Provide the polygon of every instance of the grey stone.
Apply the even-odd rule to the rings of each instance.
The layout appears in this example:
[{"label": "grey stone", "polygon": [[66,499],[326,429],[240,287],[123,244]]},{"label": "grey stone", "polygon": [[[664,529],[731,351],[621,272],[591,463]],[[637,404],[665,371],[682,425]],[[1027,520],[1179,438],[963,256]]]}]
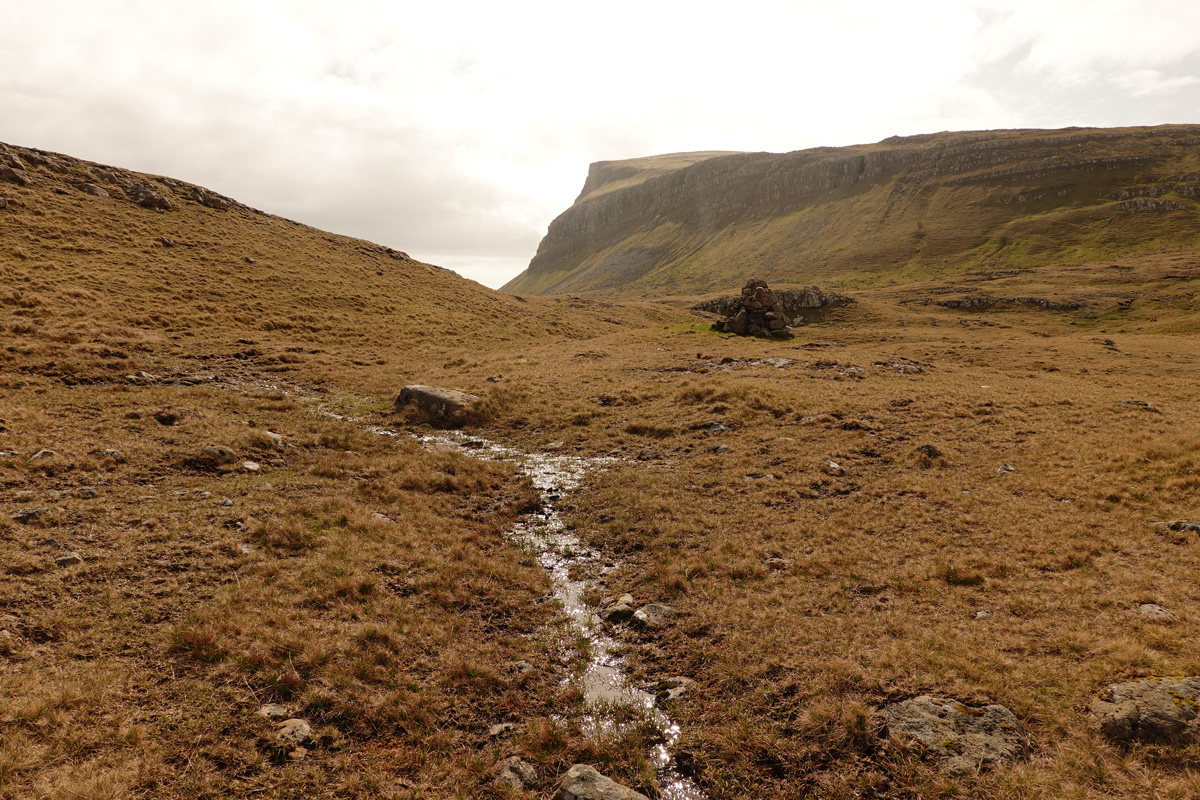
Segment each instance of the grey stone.
[{"label": "grey stone", "polygon": [[633,622],[640,627],[648,629],[656,629],[668,625],[674,610],[668,606],[660,604],[647,604],[636,611],[633,616]]},{"label": "grey stone", "polygon": [[51,513],[52,509],[45,507],[34,507],[32,508],[25,508],[11,513],[10,517],[13,521],[24,524],[36,524],[43,520]]},{"label": "grey stone", "polygon": [[537,784],[537,774],[535,768],[518,757],[513,756],[503,760],[499,763],[497,773],[494,782],[495,786],[518,788],[531,788]]},{"label": "grey stone", "polygon": [[371,516],[374,520],[385,523],[394,524],[395,521],[390,517],[380,512],[372,512]]},{"label": "grey stone", "polygon": [[503,736],[513,731],[518,727],[516,723],[508,722],[494,724],[488,729],[487,738],[494,738]]},{"label": "grey stone", "polygon": [[0,196],[0,209],[4,209],[7,205],[7,199],[2,196]]},{"label": "grey stone", "polygon": [[890,737],[917,742],[940,761],[943,769],[952,774],[968,773],[987,766],[1016,758],[1023,753],[1024,745],[1019,722],[1010,710],[1000,705],[971,707],[954,700],[923,695],[909,700],[889,705],[883,709]]},{"label": "grey stone", "polygon": [[99,455],[104,458],[111,459],[115,461],[124,461],[125,459],[123,452],[119,450],[109,448],[111,449],[103,449],[99,451]]},{"label": "grey stone", "polygon": [[60,454],[55,451],[48,449],[42,449],[30,456],[30,461],[43,460],[43,459],[60,457]]},{"label": "grey stone", "polygon": [[231,464],[237,460],[236,453],[230,448],[224,446],[209,444],[202,448],[200,454],[203,460],[220,465]]},{"label": "grey stone", "polygon": [[925,444],[915,449],[920,453],[930,458],[938,458],[942,456],[942,451],[934,445],[930,444]]},{"label": "grey stone", "polygon": [[997,470],[997,474],[1014,473],[1018,471],[1016,468],[1009,464],[1005,463],[1000,466]]},{"label": "grey stone", "polygon": [[1138,606],[1137,610],[1140,615],[1151,620],[1167,622],[1176,621],[1178,618],[1174,613],[1157,604],[1145,603]]},{"label": "grey stone", "polygon": [[241,465],[242,470],[247,472],[254,473],[261,471],[261,465],[253,461],[244,461]]},{"label": "grey stone", "polygon": [[730,431],[731,428],[719,422],[714,422],[706,427],[706,431],[710,433],[722,433]]},{"label": "grey stone", "polygon": [[677,699],[687,691],[695,683],[692,679],[681,676],[676,676],[647,685],[646,690],[654,695],[656,704],[661,705]]},{"label": "grey stone", "polygon": [[82,564],[84,560],[80,554],[72,551],[54,559],[57,567],[67,567]]},{"label": "grey stone", "polygon": [[285,747],[299,747],[311,741],[312,729],[308,722],[302,719],[294,718],[285,721],[278,726],[276,733],[276,740]]},{"label": "grey stone", "polygon": [[430,418],[433,423],[450,426],[462,424],[473,407],[481,398],[475,395],[455,390],[419,385],[404,386],[396,399],[394,408],[398,411],[412,405]]},{"label": "grey stone", "polygon": [[290,714],[287,708],[276,704],[263,704],[255,713],[260,716],[270,720],[285,720],[289,718]]},{"label": "grey stone", "polygon": [[727,445],[722,444],[720,445],[712,446],[708,448],[708,452],[714,454],[720,454],[731,451],[731,448]]},{"label": "grey stone", "polygon": [[602,775],[591,766],[576,764],[560,779],[552,800],[649,800],[646,796],[620,784]]},{"label": "grey stone", "polygon": [[1200,676],[1176,678],[1148,678],[1108,686],[1090,703],[1090,711],[1099,730],[1107,737],[1118,742],[1179,742],[1196,739],[1200,728]]},{"label": "grey stone", "polygon": [[635,609],[632,595],[624,594],[607,598],[601,603],[598,615],[602,620],[615,624],[627,621],[633,617]]},{"label": "grey stone", "polygon": [[534,671],[534,666],[528,662],[523,660],[517,660],[509,664],[504,668],[507,672],[516,674],[522,676]]},{"label": "grey stone", "polygon": [[84,499],[89,499],[94,498],[98,495],[98,491],[95,487],[87,486],[83,486],[76,490],[77,496]]}]

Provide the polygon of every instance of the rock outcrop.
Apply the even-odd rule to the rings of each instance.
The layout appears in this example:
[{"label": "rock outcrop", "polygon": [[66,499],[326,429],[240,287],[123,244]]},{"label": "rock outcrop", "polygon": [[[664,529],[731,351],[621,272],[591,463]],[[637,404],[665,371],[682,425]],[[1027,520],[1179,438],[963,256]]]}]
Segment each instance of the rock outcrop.
[{"label": "rock outcrop", "polygon": [[1196,741],[1200,732],[1200,676],[1173,678],[1147,678],[1108,686],[1091,703],[1090,710],[1097,727],[1107,737],[1119,743],[1142,742],[1175,742]]},{"label": "rock outcrop", "polygon": [[883,711],[887,721],[889,736],[905,741],[915,742],[938,760],[945,771],[954,774],[965,773],[1018,757],[1023,751],[1024,745],[1019,722],[1010,710],[1001,705],[969,706],[954,700],[924,695],[886,706]]},{"label": "rock outcrop", "polygon": [[481,398],[475,395],[455,390],[419,385],[409,385],[402,388],[395,402],[395,410],[401,411],[412,407],[429,422],[442,427],[455,427],[465,423]]}]

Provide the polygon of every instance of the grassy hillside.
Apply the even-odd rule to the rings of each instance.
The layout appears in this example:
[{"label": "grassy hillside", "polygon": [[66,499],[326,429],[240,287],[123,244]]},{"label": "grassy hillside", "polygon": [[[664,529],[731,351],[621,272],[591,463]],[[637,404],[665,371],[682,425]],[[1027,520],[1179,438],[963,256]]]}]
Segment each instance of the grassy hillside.
[{"label": "grassy hillside", "polygon": [[[536,556],[507,534],[519,523],[535,528],[548,501],[509,464],[471,459],[485,438],[522,451],[601,459],[576,487],[553,487],[557,505],[579,546],[559,554],[569,576],[590,580],[586,603],[625,592],[675,609],[663,628],[607,627],[633,685],[684,675],[696,683],[663,706],[680,728],[673,761],[709,798],[1180,798],[1200,795],[1200,743],[1115,744],[1098,733],[1086,708],[1107,684],[1145,676],[1198,674],[1200,538],[1156,523],[1197,517],[1200,256],[1193,250],[910,279],[854,291],[857,303],[815,318],[787,342],[717,335],[688,299],[630,304],[572,297],[515,299],[375,247],[230,204],[224,211],[186,198],[195,189],[166,183],[174,210],[140,208],[119,189],[120,181],[165,186],[152,178],[12,148],[31,183],[0,182],[0,275],[0,566],[0,798],[547,798],[571,763],[585,762],[649,796],[669,796],[649,756],[662,737],[626,710],[585,707],[581,687],[592,647],[550,599],[550,581]],[[950,776],[923,750],[889,737],[881,708],[924,693],[1013,710],[1027,748],[1020,758],[977,772]],[[395,391],[413,381],[471,391],[484,399],[460,451],[423,447],[418,419],[392,410]],[[260,708],[272,703],[313,726],[304,754],[282,746]],[[497,769],[515,755],[536,772],[529,789],[496,786]],[[203,456],[210,443],[235,451],[227,466]],[[82,193],[71,180],[110,187],[108,198]],[[1145,603],[1161,604],[1174,618],[1144,616]]]},{"label": "grassy hillside", "polygon": [[1036,130],[937,134],[884,140],[878,144],[808,150],[784,154],[698,154],[695,163],[673,158],[672,167],[630,184],[624,173],[654,159],[597,164],[580,198],[553,223],[529,268],[503,288],[511,292],[544,294],[596,290],[646,296],[710,291],[748,275],[784,282],[820,282],[842,287],[869,286],[984,268],[1018,268],[1146,254],[1196,244],[1200,236],[1200,127],[1162,126],[1157,128]]}]

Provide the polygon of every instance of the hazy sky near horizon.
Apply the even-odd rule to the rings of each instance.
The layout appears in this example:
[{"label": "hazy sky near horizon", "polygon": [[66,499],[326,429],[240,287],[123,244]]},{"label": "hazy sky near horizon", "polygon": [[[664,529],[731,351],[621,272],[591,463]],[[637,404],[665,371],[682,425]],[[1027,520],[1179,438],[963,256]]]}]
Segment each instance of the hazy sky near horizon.
[{"label": "hazy sky near horizon", "polygon": [[937,131],[1023,127],[1114,126],[1200,122],[1200,4],[1192,0],[814,0],[743,0],[739,3],[609,0],[411,3],[382,0],[210,0],[187,4],[165,0],[0,0],[0,140],[198,183],[274,214],[384,244],[496,288],[524,269],[551,220],[576,198],[590,162],[690,150],[786,151]]}]

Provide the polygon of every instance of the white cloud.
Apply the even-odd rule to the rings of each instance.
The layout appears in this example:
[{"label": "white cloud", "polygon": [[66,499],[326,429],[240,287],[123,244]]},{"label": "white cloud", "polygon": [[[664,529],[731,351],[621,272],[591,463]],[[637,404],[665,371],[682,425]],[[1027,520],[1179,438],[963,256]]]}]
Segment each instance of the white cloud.
[{"label": "white cloud", "polygon": [[1188,120],[1193,110],[1200,8],[1189,1],[935,0],[919,3],[750,0],[742,4],[616,0],[425,3],[347,0],[334,4],[304,0],[214,0],[192,5],[134,0],[5,0],[0,38],[0,139],[191,180],[266,210],[390,245],[497,286],[525,266],[548,222],[577,195],[590,161],[693,149],[783,150],[871,141],[898,133],[1030,125],[1127,124]]}]

